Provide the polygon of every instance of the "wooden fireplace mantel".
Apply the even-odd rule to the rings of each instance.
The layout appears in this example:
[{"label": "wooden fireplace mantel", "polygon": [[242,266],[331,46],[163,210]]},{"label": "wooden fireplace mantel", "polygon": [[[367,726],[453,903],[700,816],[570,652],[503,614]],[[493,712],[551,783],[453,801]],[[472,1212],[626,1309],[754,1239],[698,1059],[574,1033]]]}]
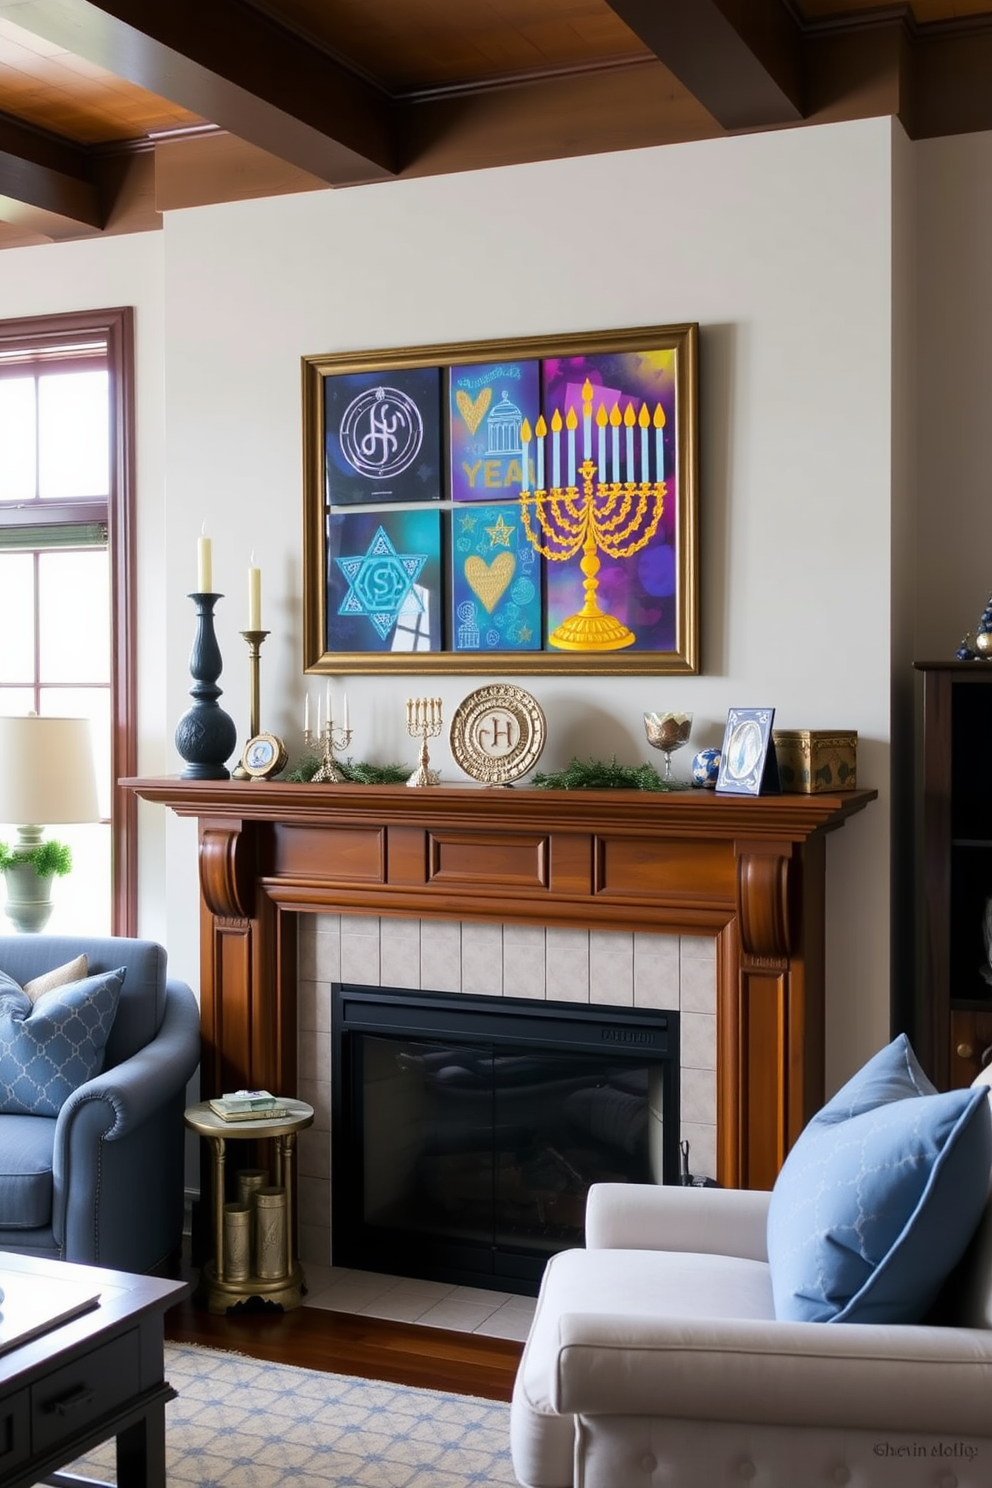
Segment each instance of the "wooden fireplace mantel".
[{"label": "wooden fireplace mantel", "polygon": [[809,796],[732,797],[705,792],[495,790],[188,780],[172,777],[123,780],[138,796],[198,819],[201,926],[202,1095],[249,1084],[296,1094],[296,913],[343,912],[716,936],[717,948],[717,1174],[724,1185],[769,1188],[792,1142],[823,1098],[825,834],[865,807],[878,793],[868,790]]}]

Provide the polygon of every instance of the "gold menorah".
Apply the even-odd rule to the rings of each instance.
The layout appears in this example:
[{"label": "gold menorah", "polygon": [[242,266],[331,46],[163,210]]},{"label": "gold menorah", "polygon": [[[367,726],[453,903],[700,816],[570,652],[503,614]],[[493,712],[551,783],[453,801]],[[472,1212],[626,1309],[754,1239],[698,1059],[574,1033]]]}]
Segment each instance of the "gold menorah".
[{"label": "gold menorah", "polygon": [[[564,620],[549,636],[550,644],[565,650],[615,650],[631,645],[637,637],[622,621],[606,613],[598,603],[600,552],[611,558],[627,559],[643,548],[655,534],[663,515],[665,494],[663,438],[666,417],[660,402],[651,415],[645,403],[636,416],[630,403],[622,415],[617,403],[610,411],[601,403],[595,415],[598,442],[597,461],[592,459],[593,387],[587,378],[582,387],[583,459],[576,471],[575,443],[579,420],[574,408],[569,408],[564,420],[557,409],[551,417],[551,485],[544,489],[545,459],[549,428],[541,415],[532,432],[526,419],[521,427],[524,475],[520,496],[522,522],[530,544],[550,562],[568,561],[581,551],[580,568],[584,576],[585,600],[581,610]],[[536,444],[536,490],[528,489],[529,447],[532,437]],[[567,483],[561,483],[561,429],[566,435]],[[626,480],[620,481],[620,438],[624,429]],[[635,480],[635,435],[640,453],[640,480]],[[654,431],[653,475],[650,432]],[[609,462],[606,451],[607,429],[611,446]],[[576,472],[581,480],[581,493],[576,485]],[[540,531],[532,524],[531,507]],[[611,464],[613,480],[605,479]]]},{"label": "gold menorah", "polygon": [[406,699],[407,730],[411,737],[421,737],[419,768],[406,784],[413,787],[438,785],[440,779],[439,772],[429,768],[429,755],[427,741],[429,737],[436,737],[440,734],[442,725],[442,700],[438,698]]}]

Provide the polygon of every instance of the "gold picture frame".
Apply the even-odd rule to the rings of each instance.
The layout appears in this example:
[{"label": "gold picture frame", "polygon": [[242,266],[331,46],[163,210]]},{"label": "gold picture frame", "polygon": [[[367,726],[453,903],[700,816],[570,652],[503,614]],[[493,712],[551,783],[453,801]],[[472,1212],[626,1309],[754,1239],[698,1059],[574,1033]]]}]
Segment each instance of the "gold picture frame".
[{"label": "gold picture frame", "polygon": [[690,674],[698,671],[698,326],[688,324],[303,357],[302,361],[304,486],[303,596],[304,668],[309,673],[598,674]]}]

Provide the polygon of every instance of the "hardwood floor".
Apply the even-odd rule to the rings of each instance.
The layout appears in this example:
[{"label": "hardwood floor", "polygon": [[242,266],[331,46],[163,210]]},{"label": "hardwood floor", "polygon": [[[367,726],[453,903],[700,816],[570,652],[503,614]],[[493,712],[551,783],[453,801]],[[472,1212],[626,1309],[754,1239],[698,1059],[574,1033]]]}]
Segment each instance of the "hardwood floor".
[{"label": "hardwood floor", "polygon": [[168,1340],[239,1352],[255,1358],[312,1369],[472,1395],[499,1401],[509,1401],[522,1346],[517,1342],[305,1307],[284,1314],[276,1311],[238,1312],[219,1317],[197,1308],[188,1299],[166,1313],[165,1330]]}]

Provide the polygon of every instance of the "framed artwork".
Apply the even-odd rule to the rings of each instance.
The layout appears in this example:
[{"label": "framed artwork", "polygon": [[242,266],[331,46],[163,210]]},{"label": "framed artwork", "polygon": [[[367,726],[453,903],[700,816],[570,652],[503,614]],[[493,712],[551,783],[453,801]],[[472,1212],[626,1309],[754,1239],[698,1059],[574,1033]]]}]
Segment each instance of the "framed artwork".
[{"label": "framed artwork", "polygon": [[746,795],[774,794],[781,790],[772,730],[775,709],[771,708],[731,708],[728,714],[715,789],[719,793]]},{"label": "framed artwork", "polygon": [[304,662],[307,672],[600,673],[692,673],[698,670],[697,434],[697,326],[687,325],[303,358],[304,514]]}]

